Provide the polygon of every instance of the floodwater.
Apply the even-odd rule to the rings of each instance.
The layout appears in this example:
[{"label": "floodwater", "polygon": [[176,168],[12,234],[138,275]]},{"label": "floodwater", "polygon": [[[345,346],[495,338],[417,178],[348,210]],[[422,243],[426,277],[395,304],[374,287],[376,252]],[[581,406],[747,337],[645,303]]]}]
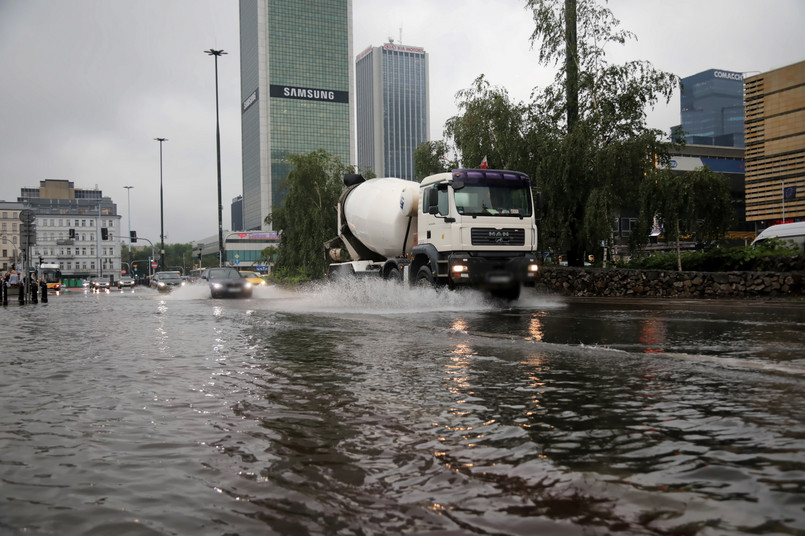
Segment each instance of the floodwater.
[{"label": "floodwater", "polygon": [[66,292],[44,304],[0,308],[0,535],[384,535],[388,534],[627,535],[805,534],[805,304],[780,302],[564,299],[527,292],[513,304],[495,303],[476,293],[407,289],[383,281],[353,281],[292,291],[260,287],[249,300],[211,300],[205,287],[185,287],[165,296],[147,288],[103,293]]}]

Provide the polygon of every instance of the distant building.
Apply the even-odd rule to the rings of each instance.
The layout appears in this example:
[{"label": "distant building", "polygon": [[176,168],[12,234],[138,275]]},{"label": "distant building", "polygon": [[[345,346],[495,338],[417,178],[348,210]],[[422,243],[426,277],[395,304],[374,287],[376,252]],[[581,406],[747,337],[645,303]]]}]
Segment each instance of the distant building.
[{"label": "distant building", "polygon": [[[280,237],[277,232],[249,231],[223,231],[226,258],[222,265],[231,266],[241,270],[253,270],[265,272],[270,270],[271,259],[264,258],[262,254],[263,250],[269,247],[279,245]],[[209,258],[214,258],[213,264],[217,266],[218,248],[218,234],[201,239],[194,243],[194,267],[199,268],[210,265]]]},{"label": "distant building", "polygon": [[744,124],[743,77],[742,73],[714,69],[710,69],[680,80],[681,92],[680,101],[681,125],[673,128],[675,138],[681,128],[684,134],[685,141],[690,144],[740,147],[744,147]]},{"label": "distant building", "polygon": [[239,195],[232,200],[231,207],[231,229],[236,231],[244,229],[243,222],[243,197]]},{"label": "distant building", "polygon": [[429,139],[429,110],[428,55],[423,48],[390,43],[386,43],[381,47],[369,47],[356,57],[357,163],[360,170],[369,169],[379,176],[388,176],[415,180],[413,154],[417,146]]},{"label": "distant building", "polygon": [[241,119],[242,127],[243,194],[243,227],[247,230],[271,230],[264,220],[283,199],[283,184],[292,168],[285,158],[291,154],[304,154],[323,149],[337,156],[345,163],[352,163],[353,146],[351,132],[354,105],[351,98],[353,81],[352,48],[352,0],[308,0],[302,3],[283,0],[240,0]]},{"label": "distant building", "polygon": [[97,189],[89,190],[75,188],[74,183],[68,180],[47,179],[40,182],[39,188],[22,188],[18,202],[25,209],[33,210],[35,217],[35,244],[31,246],[31,266],[37,265],[41,256],[44,263],[58,263],[64,278],[86,278],[96,276],[118,279],[121,274],[121,262],[120,239],[125,238],[116,206],[109,197],[104,197],[102,191]]},{"label": "distant building", "polygon": [[[727,238],[732,238],[749,240],[754,237],[753,226],[747,223],[746,218],[745,187],[745,165],[744,148],[689,144],[669,155],[670,157],[669,165],[674,174],[683,174],[705,166],[713,171],[724,175],[728,182],[732,206],[735,214],[735,221],[727,234]],[[624,211],[618,218],[616,224],[615,235],[623,239],[628,238],[636,227],[639,212],[635,209]],[[622,246],[617,251],[623,255],[626,251],[626,240],[619,240]]]},{"label": "distant building", "polygon": [[805,219],[805,61],[744,79],[746,108],[746,199],[747,219],[756,223],[759,230],[773,224],[785,221],[799,221]]},{"label": "distant building", "polygon": [[24,207],[21,203],[13,202],[0,201],[0,268],[3,272],[13,269],[18,269],[21,262],[20,251],[20,227],[21,221],[19,216]]}]

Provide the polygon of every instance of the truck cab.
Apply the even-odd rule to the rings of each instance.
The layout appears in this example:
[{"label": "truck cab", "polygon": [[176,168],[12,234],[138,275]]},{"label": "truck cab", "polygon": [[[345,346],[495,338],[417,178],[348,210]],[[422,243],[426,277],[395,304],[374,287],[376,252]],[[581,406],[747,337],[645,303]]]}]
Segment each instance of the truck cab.
[{"label": "truck cab", "polygon": [[470,286],[487,290],[504,297],[514,299],[519,295],[520,285],[534,285],[538,268],[533,253],[537,246],[537,233],[530,181],[526,175],[517,171],[478,169],[458,169],[448,173],[442,173],[426,177],[420,185],[417,233],[417,244],[413,247],[409,278],[412,282],[423,283],[446,284],[450,287]]}]

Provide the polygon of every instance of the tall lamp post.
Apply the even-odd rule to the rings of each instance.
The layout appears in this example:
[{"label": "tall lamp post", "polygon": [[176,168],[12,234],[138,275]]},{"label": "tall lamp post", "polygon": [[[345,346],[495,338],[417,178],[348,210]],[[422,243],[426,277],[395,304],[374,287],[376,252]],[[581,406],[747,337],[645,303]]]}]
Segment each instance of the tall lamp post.
[{"label": "tall lamp post", "polygon": [[169,140],[166,138],[158,137],[153,139],[159,142],[160,146],[160,270],[165,271],[164,259],[165,255],[164,242],[164,215],[163,192],[163,180],[162,157],[162,146],[164,142]]},{"label": "tall lamp post", "polygon": [[217,159],[217,177],[218,199],[218,210],[219,266],[222,266],[224,254],[223,236],[222,229],[222,204],[221,181],[221,163],[220,140],[219,108],[218,99],[218,57],[227,53],[223,50],[216,50],[212,48],[203,52],[215,57],[215,81],[216,103],[216,137]]},{"label": "tall lamp post", "polygon": [[[132,244],[131,239],[131,228],[130,205],[130,191],[134,186],[124,186],[125,189],[127,189],[127,195],[128,217],[128,222],[129,242],[128,246],[129,258],[129,272],[131,272],[131,264],[133,257],[132,249],[131,244]],[[131,277],[131,273],[127,274]]]}]

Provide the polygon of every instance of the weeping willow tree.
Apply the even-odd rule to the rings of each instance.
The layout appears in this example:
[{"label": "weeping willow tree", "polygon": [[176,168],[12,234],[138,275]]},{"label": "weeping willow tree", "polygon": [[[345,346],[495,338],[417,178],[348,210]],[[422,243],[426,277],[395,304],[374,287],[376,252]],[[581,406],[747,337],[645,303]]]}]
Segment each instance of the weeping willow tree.
[{"label": "weeping willow tree", "polygon": [[341,162],[339,158],[323,150],[319,150],[305,155],[290,155],[285,157],[293,167],[285,183],[286,193],[280,206],[274,206],[271,213],[265,220],[281,233],[281,239],[276,251],[276,262],[273,273],[282,278],[315,279],[325,275],[327,263],[323,248],[323,243],[337,235],[337,202],[343,187],[343,174],[353,172],[352,167]]},{"label": "weeping willow tree", "polygon": [[[678,271],[682,270],[680,241],[684,235],[701,242],[717,240],[723,237],[734,219],[728,182],[722,174],[713,172],[708,167],[703,167],[683,174],[676,174],[667,168],[654,170],[648,174],[639,189],[640,199],[640,215],[637,225],[636,240],[647,237],[656,220],[666,241],[675,244]],[[635,246],[645,245],[639,243]]]},{"label": "weeping willow tree", "polygon": [[532,154],[527,146],[527,105],[512,100],[504,88],[493,85],[481,74],[469,88],[459,91],[456,96],[459,114],[448,119],[445,124],[445,136],[452,141],[460,158],[460,163],[463,167],[477,168],[486,157],[489,168],[521,170],[527,172],[530,166]]},{"label": "weeping willow tree", "polygon": [[450,149],[447,143],[441,139],[437,141],[426,141],[419,145],[414,151],[413,155],[415,180],[420,183],[423,178],[430,175],[451,170],[460,166],[448,158]]},{"label": "weeping willow tree", "polygon": [[582,265],[585,253],[610,236],[614,219],[623,210],[637,205],[640,182],[654,162],[649,157],[655,155],[661,161],[666,161],[670,145],[662,141],[663,132],[646,126],[646,109],[663,100],[667,103],[678,83],[677,76],[657,70],[647,61],[631,61],[621,65],[609,64],[604,49],[609,45],[621,45],[636,37],[632,33],[619,28],[620,23],[609,9],[592,0],[528,0],[527,7],[532,11],[535,27],[531,40],[538,50],[540,63],[558,68],[554,84],[536,93],[529,111],[533,146],[538,148],[534,176],[544,195],[546,211],[543,225],[548,236],[553,237],[558,247],[567,249],[569,265]]}]

